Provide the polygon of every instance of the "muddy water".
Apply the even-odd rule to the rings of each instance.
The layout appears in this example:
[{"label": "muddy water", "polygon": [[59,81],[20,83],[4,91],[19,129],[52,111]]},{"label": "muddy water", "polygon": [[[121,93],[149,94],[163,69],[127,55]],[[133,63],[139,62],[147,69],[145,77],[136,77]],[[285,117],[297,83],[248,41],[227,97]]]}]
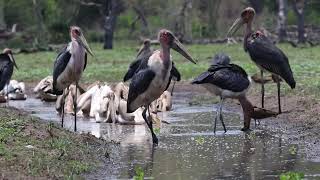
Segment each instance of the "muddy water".
[{"label": "muddy water", "polygon": [[[238,113],[233,113],[224,106],[224,117],[228,132],[224,133],[220,123],[218,123],[218,131],[215,135],[213,132],[213,119],[216,114],[212,112],[217,107],[213,105],[195,106],[188,106],[188,100],[189,94],[181,93],[176,93],[174,101],[174,111],[160,114],[159,117],[171,123],[170,125],[163,124],[160,130],[159,137],[160,144],[156,147],[152,147],[150,135],[146,127],[142,125],[136,126],[125,126],[103,123],[96,123],[92,120],[79,118],[78,127],[79,132],[90,133],[98,137],[121,142],[119,148],[110,153],[110,159],[107,160],[105,167],[91,174],[87,175],[87,179],[132,179],[137,172],[136,168],[141,168],[146,179],[259,179],[278,179],[279,174],[289,171],[293,171],[304,172],[306,179],[320,179],[320,163],[308,161],[304,159],[303,147],[299,147],[293,144],[288,144],[283,140],[279,134],[272,134],[255,128],[252,122],[253,131],[249,133],[244,133],[240,131],[242,124]],[[23,109],[45,120],[50,121],[59,122],[59,118],[55,112],[53,103],[44,103],[34,99],[29,99],[26,101],[11,101],[10,105]],[[73,118],[67,115],[65,127],[71,130],[73,129]]]}]

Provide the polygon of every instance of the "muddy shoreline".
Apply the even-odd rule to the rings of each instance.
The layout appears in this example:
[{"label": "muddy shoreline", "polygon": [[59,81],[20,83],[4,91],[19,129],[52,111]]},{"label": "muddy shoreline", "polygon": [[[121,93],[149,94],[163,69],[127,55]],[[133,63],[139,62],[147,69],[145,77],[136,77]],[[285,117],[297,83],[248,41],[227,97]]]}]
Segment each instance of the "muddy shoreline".
[{"label": "muddy shoreline", "polygon": [[[261,124],[256,128],[258,129],[265,130],[276,136],[280,137],[292,144],[296,144],[303,147],[308,160],[319,162],[320,160],[320,131],[319,133],[320,126],[319,118],[320,110],[320,105],[313,97],[307,96],[286,95],[282,92],[281,96],[283,113],[276,117],[272,117],[261,120]],[[260,107],[261,105],[260,84],[253,84],[249,93],[248,94],[248,98],[254,106]],[[195,87],[186,83],[177,86],[176,91],[189,91],[191,90],[197,92],[197,96],[206,96],[209,98],[213,97],[203,88],[199,87]],[[273,95],[271,91],[266,94],[265,101],[265,108],[272,111],[277,112],[278,105],[277,102],[277,98],[274,91]],[[227,100],[225,105],[237,112],[237,113],[242,114],[242,110],[237,101],[233,100]],[[251,126],[253,130],[255,128]]]},{"label": "muddy shoreline", "polygon": [[[260,131],[265,131],[278,139],[286,141],[288,145],[296,145],[298,148],[298,153],[303,153],[307,161],[320,162],[320,147],[318,142],[320,138],[320,133],[316,132],[320,127],[318,120],[318,114],[320,111],[320,105],[311,97],[298,97],[291,95],[282,96],[282,105],[284,113],[281,114],[276,117],[261,120],[261,125],[255,128],[253,123],[251,123],[251,129],[259,134]],[[113,142],[116,140],[115,144],[111,143],[109,147],[110,151],[106,159],[103,159],[104,164],[102,167],[95,171],[85,175],[86,178],[92,179],[104,177],[110,177],[107,179],[116,179],[118,176],[107,176],[111,174],[121,174],[121,168],[123,164],[119,163],[124,160],[121,156],[122,150],[119,145],[126,148],[132,144],[131,139],[128,143],[126,138],[120,137],[116,137],[120,135],[118,134],[105,136],[106,139],[110,138]],[[183,83],[177,83],[174,92],[178,96],[173,104],[173,107],[178,101],[178,105],[182,103],[187,103],[191,107],[203,107],[207,108],[217,103],[217,98],[212,96],[203,87],[191,85],[184,81]],[[226,100],[224,106],[224,113],[230,117],[242,115],[242,110],[238,102],[234,100]],[[248,97],[253,104],[258,107],[260,106],[260,100],[259,85],[253,84],[251,90],[248,94]],[[266,95],[266,102],[265,107],[270,110],[277,111],[277,104],[272,102],[277,102],[275,96],[268,91]],[[149,148],[150,142],[144,136],[148,137],[148,134],[143,134],[139,137],[143,139],[137,143],[142,147],[139,152]],[[36,83],[27,83],[28,97],[35,97],[32,93],[32,87]],[[121,126],[120,131],[127,131],[132,128],[130,126]],[[178,127],[174,130],[183,134],[184,126],[181,126],[181,128]],[[130,165],[130,171],[128,176],[132,177],[135,173]],[[239,128],[235,131],[231,129],[231,133],[240,133]],[[100,124],[99,124],[100,132],[104,127]],[[202,117],[201,109],[197,115]],[[192,103],[184,101],[187,99],[192,100]],[[242,126],[242,120],[239,124],[237,125]],[[129,134],[136,133],[132,132],[129,130]],[[166,116],[161,117],[166,120]],[[189,133],[189,130],[184,133]],[[205,111],[212,111],[211,109]],[[102,130],[104,132],[107,130]]]},{"label": "muddy shoreline", "polygon": [[[313,160],[320,161],[320,146],[318,142],[320,141],[320,132],[317,131],[320,129],[319,117],[320,111],[320,105],[314,98],[307,96],[299,97],[292,95],[285,95],[283,92],[281,96],[283,113],[277,116],[261,120],[261,125],[257,128],[269,131],[273,134],[277,134],[292,143],[301,145],[307,148],[308,159]],[[205,102],[207,105],[210,101],[217,102],[217,97],[212,96],[208,91],[200,86],[191,85],[189,82],[177,82],[173,92],[189,92],[191,96],[198,97],[209,100],[209,102]],[[260,84],[253,84],[249,93],[248,92],[248,97],[252,104],[260,108],[261,99],[260,94]],[[275,95],[271,91],[266,93],[265,106],[268,109],[277,112],[277,100]],[[225,106],[227,106],[238,114],[242,114],[242,110],[237,101],[229,99],[225,101]],[[35,97],[32,91],[36,83],[34,82],[30,83],[26,83],[28,97]],[[84,84],[83,87],[89,86],[89,84]],[[109,83],[112,85],[116,83]]]}]

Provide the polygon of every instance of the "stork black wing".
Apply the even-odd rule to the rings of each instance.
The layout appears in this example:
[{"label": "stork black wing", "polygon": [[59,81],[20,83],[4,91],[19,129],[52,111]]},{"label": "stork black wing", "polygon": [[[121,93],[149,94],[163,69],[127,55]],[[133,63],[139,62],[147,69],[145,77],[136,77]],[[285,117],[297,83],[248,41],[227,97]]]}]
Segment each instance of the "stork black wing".
[{"label": "stork black wing", "polygon": [[131,109],[129,108],[131,103],[141,94],[145,92],[148,88],[151,82],[155,76],[155,74],[152,70],[148,69],[144,69],[135,74],[132,78],[129,88],[128,99],[127,108],[127,112],[130,113],[134,111],[135,111],[135,109]]},{"label": "stork black wing", "polygon": [[3,90],[4,86],[9,82],[13,73],[13,63],[11,63],[9,56],[5,54],[0,54],[0,91]]},{"label": "stork black wing", "polygon": [[130,65],[128,70],[123,79],[124,82],[132,78],[134,74],[139,67],[141,62],[141,60],[137,60],[135,61],[130,64]]},{"label": "stork black wing", "polygon": [[175,79],[173,80],[180,81],[181,79],[181,75],[177,68],[175,66],[173,61],[172,63],[172,68],[170,72],[171,73],[169,79],[168,83],[165,89],[166,90],[168,89],[171,83],[171,81],[174,76]]},{"label": "stork black wing", "polygon": [[65,69],[71,57],[71,56],[70,52],[65,49],[65,51],[58,54],[58,56],[54,64],[53,77],[53,93],[59,95],[61,95],[63,92],[63,90],[60,90],[56,88],[56,86],[57,80],[59,76]]},{"label": "stork black wing", "polygon": [[175,66],[173,62],[172,63],[171,76],[174,77],[175,77],[176,81],[180,81],[181,79],[181,75],[177,68]]},{"label": "stork black wing", "polygon": [[131,63],[128,70],[123,79],[124,82],[132,78],[134,74],[138,72],[141,69],[145,69],[147,67],[148,61],[150,57],[152,54],[153,53],[149,53],[145,54],[142,54],[138,55],[137,59]]},{"label": "stork black wing", "polygon": [[248,44],[248,51],[252,60],[257,64],[266,70],[270,72],[278,75],[284,79],[291,87],[292,88],[294,88],[296,83],[294,79],[293,75],[287,56],[269,40],[265,36],[261,35]]},{"label": "stork black wing", "polygon": [[229,90],[235,92],[240,92],[248,88],[250,84],[250,82],[245,71],[240,67],[234,64],[230,64],[228,65],[215,65],[210,67],[208,71],[201,74],[196,78],[192,81],[192,84],[212,84],[222,89]]}]

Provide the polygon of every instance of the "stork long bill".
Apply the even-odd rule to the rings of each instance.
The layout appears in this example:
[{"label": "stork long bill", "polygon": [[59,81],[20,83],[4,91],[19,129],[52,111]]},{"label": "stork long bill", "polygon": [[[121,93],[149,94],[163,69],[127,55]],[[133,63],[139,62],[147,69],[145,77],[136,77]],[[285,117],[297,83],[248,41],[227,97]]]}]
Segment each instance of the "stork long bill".
[{"label": "stork long bill", "polygon": [[237,33],[237,31],[244,23],[242,19],[243,18],[237,18],[234,22],[233,24],[228,31],[227,36],[228,37],[232,36],[236,31]]},{"label": "stork long bill", "polygon": [[93,53],[88,44],[84,36],[81,34],[82,35],[78,36],[77,40],[86,50],[90,55],[94,57]]},{"label": "stork long bill", "polygon": [[186,51],[183,45],[176,39],[174,39],[174,40],[171,47],[173,49],[179,53],[183,56],[188,60],[195,64],[196,64],[196,63],[195,59],[194,61],[190,54]]},{"label": "stork long bill", "polygon": [[9,57],[13,64],[16,68],[17,69],[19,69],[12,54],[9,54]]}]

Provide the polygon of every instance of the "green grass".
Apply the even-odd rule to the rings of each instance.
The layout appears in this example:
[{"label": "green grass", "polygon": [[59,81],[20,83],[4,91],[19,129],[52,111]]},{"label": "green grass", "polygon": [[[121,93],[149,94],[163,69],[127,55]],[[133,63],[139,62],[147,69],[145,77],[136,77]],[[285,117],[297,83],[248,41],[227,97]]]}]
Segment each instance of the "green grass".
[{"label": "green grass", "polygon": [[[88,65],[85,71],[82,79],[82,83],[87,83],[96,81],[115,82],[121,81],[127,69],[130,62],[135,59],[136,50],[139,46],[139,44],[132,41],[126,42],[122,41],[118,42],[116,40],[114,50],[102,50],[102,44],[91,44],[92,48],[96,55],[98,61],[94,60],[93,58],[89,57]],[[257,68],[251,61],[249,55],[245,53],[241,44],[235,45],[188,45],[187,48],[192,56],[199,61],[197,65],[188,62],[180,55],[173,51],[173,59],[182,75],[182,80],[189,81],[207,69],[211,57],[218,52],[224,52],[230,55],[233,62],[241,66],[251,75],[259,71]],[[320,87],[320,82],[318,78],[320,74],[320,68],[319,64],[320,54],[319,47],[305,48],[294,48],[287,44],[278,45],[288,56],[297,83],[297,87],[295,91],[291,91],[288,85],[281,86],[285,90],[282,92],[293,92],[296,94],[317,94]],[[16,55],[16,60],[20,68],[19,71],[15,71],[13,78],[25,81],[38,81],[46,76],[51,74],[54,60],[56,56],[56,52],[38,52],[40,53],[26,54],[20,54]]]},{"label": "green grass", "polygon": [[300,180],[304,179],[304,174],[300,172],[289,172],[285,173],[282,173],[279,178],[281,180]]},{"label": "green grass", "polygon": [[16,110],[0,108],[0,175],[3,177],[12,177],[12,174],[19,179],[30,179],[30,177],[41,177],[57,179],[57,178],[74,179],[80,179],[82,174],[91,170],[100,165],[100,159],[99,154],[103,154],[100,151],[103,144],[104,143],[88,135],[79,135],[69,132],[50,123],[41,122],[39,119],[28,116]]}]

